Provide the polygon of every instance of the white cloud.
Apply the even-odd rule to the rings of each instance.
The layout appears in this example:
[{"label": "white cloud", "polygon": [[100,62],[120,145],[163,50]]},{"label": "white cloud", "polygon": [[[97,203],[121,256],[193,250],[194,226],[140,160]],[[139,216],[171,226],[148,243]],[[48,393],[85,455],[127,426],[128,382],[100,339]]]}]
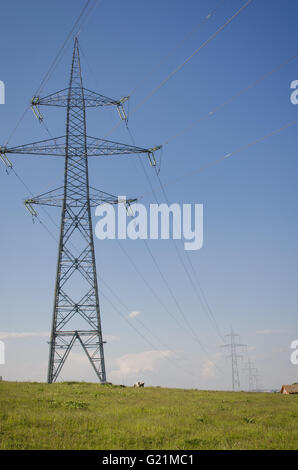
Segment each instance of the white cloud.
[{"label": "white cloud", "polygon": [[0,339],[16,339],[30,337],[49,337],[51,333],[47,332],[0,332]]},{"label": "white cloud", "polygon": [[117,369],[110,372],[110,375],[115,379],[122,379],[123,377],[134,376],[147,372],[157,372],[160,365],[166,358],[171,356],[173,352],[168,350],[158,351],[146,351],[138,353],[127,354],[117,359],[116,360]]},{"label": "white cloud", "polygon": [[138,311],[133,311],[127,316],[130,318],[134,318],[140,315],[140,312]]},{"label": "white cloud", "polygon": [[215,362],[214,362],[210,360],[206,360],[203,365],[202,370],[202,376],[205,377],[214,377],[215,375]]}]

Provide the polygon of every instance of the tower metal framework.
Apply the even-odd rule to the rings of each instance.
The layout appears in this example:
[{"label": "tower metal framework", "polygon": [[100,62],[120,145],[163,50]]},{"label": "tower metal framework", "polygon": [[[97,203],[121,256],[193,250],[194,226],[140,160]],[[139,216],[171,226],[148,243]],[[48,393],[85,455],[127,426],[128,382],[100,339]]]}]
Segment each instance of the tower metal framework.
[{"label": "tower metal framework", "polygon": [[122,119],[126,119],[123,103],[128,99],[115,100],[84,88],[82,77],[78,39],[75,37],[72,59],[69,87],[44,97],[34,96],[31,102],[32,109],[40,122],[44,119],[39,106],[54,106],[66,108],[66,135],[54,138],[9,148],[0,147],[0,155],[5,164],[9,167],[10,161],[7,154],[45,155],[64,157],[65,164],[64,177],[64,186],[26,200],[25,204],[33,216],[37,215],[33,205],[44,205],[62,208],[53,314],[50,343],[48,374],[48,384],[56,381],[75,342],[80,344],[100,382],[106,382],[106,375],[97,279],[91,212],[91,208],[106,203],[117,204],[119,201],[117,197],[89,186],[88,157],[124,154],[143,154],[148,156],[151,166],[155,165],[154,152],[161,147],[148,149],[88,136],[86,129],[86,108],[94,107],[116,106]]},{"label": "tower metal framework", "polygon": [[230,338],[230,342],[223,345],[220,347],[229,348],[229,353],[226,357],[231,359],[232,375],[232,387],[233,391],[240,391],[240,379],[238,366],[238,362],[237,360],[243,356],[237,354],[237,348],[242,347],[246,347],[246,345],[245,344],[241,344],[236,341],[236,337],[237,338],[241,337],[239,335],[234,333],[232,328],[231,333],[227,335],[225,335],[226,338]]},{"label": "tower metal framework", "polygon": [[244,370],[247,371],[248,381],[249,390],[250,392],[257,391],[258,387],[258,379],[259,373],[258,375],[258,370],[254,365],[250,359],[249,359]]}]

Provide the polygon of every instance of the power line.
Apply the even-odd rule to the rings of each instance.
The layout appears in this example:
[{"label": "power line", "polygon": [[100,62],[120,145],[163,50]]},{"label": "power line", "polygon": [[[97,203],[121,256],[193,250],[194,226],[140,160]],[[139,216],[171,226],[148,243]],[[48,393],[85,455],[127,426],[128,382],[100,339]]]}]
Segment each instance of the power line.
[{"label": "power line", "polygon": [[[100,293],[101,291],[101,296],[110,304],[118,315],[127,323],[128,323],[131,328],[133,328],[138,335],[154,350],[161,354],[163,357],[165,359],[172,365],[181,370],[187,374],[191,375],[193,379],[195,376],[193,372],[191,372],[184,368],[182,368],[175,362],[170,359],[165,353],[165,352],[157,348],[156,347],[152,342],[135,327],[132,322],[130,322],[128,318],[124,315],[122,313],[108,297],[103,293],[101,288]],[[170,350],[170,352],[174,352],[172,351]]]},{"label": "power line", "polygon": [[[226,157],[231,156],[235,153],[237,153],[235,152],[232,154],[227,155],[223,158],[228,158]],[[258,139],[260,140],[254,142],[252,145],[254,145],[256,143],[260,142],[261,139]],[[242,8],[242,9],[250,3],[252,0],[250,0],[250,2],[249,2],[243,7]],[[274,133],[270,134],[270,135],[274,135],[272,134]],[[193,267],[191,264],[192,268],[193,268]],[[295,122],[297,122],[296,120]],[[284,129],[283,127],[282,129]],[[90,11],[89,12],[90,14]]]},{"label": "power line", "polygon": [[[192,286],[197,297],[202,306],[203,310],[207,315],[207,316],[215,328],[216,331],[220,338],[220,339],[224,340],[223,336],[221,333],[218,325],[214,315],[208,303],[204,293],[205,303],[200,294],[203,290],[200,284],[200,291],[199,292],[197,287],[185,264],[177,247],[175,240],[173,240],[173,245],[177,256],[179,260],[182,265],[188,279],[191,285]],[[157,203],[159,203],[156,195],[146,170],[144,166],[142,161],[139,159],[146,177],[154,196]],[[166,201],[169,207],[169,201],[163,185],[159,175],[156,173],[162,191]],[[127,129],[134,145],[135,143],[133,136],[127,124]],[[195,272],[195,270],[189,256],[186,254],[188,261],[192,268],[193,272]],[[205,304],[208,306],[206,310]],[[186,316],[183,314],[184,318]],[[195,277],[197,278],[197,274]],[[201,347],[202,345],[200,341]]]},{"label": "power line", "polygon": [[163,143],[163,145],[167,145],[178,137],[179,137],[183,134],[188,130],[209,117],[213,116],[215,113],[227,105],[231,103],[241,96],[249,90],[250,90],[265,79],[285,66],[298,57],[298,53],[293,56],[279,64],[277,67],[275,67],[265,74],[260,77],[249,85],[245,87],[225,101],[208,112],[203,116],[190,124],[171,136],[168,140]]},{"label": "power line", "polygon": [[[214,362],[210,359],[209,354],[204,346],[196,335],[194,337],[194,331],[188,322],[184,314],[182,315],[187,324],[188,328],[186,328],[164,303],[149,283],[148,283],[143,275],[138,268],[133,260],[128,253],[118,241],[119,246],[129,260],[133,266],[137,273],[141,278],[145,284],[165,310],[178,325],[181,329],[185,331],[189,335],[191,332],[191,338],[196,342],[198,342],[203,351],[210,361]],[[158,264],[152,252],[147,243],[147,249],[149,249],[149,253],[157,270],[158,270],[167,287],[168,285],[170,294],[173,292],[160,269]],[[217,366],[215,366],[220,373],[224,372]],[[178,302],[178,311],[181,308]]]},{"label": "power line", "polygon": [[[40,85],[35,93],[35,97],[40,93],[50,78],[50,77],[56,68],[59,62],[62,58],[66,47],[71,38],[79,34],[90,13],[98,0],[94,0],[94,4],[91,4],[92,0],[87,0],[83,8],[70,31],[51,64]],[[89,6],[92,8],[88,11]]]},{"label": "power line", "polygon": [[[131,322],[124,317],[119,311],[108,297],[105,294],[104,296],[118,313],[122,316],[133,329],[152,347],[158,352],[162,352],[155,347],[151,342],[147,340],[147,338],[134,327]],[[56,243],[58,243],[58,239],[56,237],[42,220],[37,213],[34,217],[40,224],[48,234],[54,241]],[[24,181],[12,166],[11,170],[20,182],[26,189],[30,193],[32,194],[32,192],[28,185]],[[118,302],[124,305],[117,294],[112,289],[101,277],[101,282],[113,293],[114,297],[118,299]],[[149,329],[144,323],[137,319],[142,326],[148,331],[157,339],[156,335],[149,330]],[[166,359],[179,368],[177,364],[172,362],[167,356],[162,353]],[[180,368],[182,370],[186,373],[193,375],[194,374],[184,369]],[[173,354],[178,354],[171,350],[171,349],[167,344],[166,346]],[[129,311],[128,307],[125,306],[126,310]]]},{"label": "power line", "polygon": [[[165,84],[177,73],[198,53],[205,47],[224,29],[245,9],[246,9],[253,0],[248,0],[248,2],[244,5],[231,17],[218,29],[203,43],[181,64],[172,72],[161,82],[141,101],[133,108],[130,114],[133,114],[151,98],[161,87]],[[105,137],[109,136],[112,133],[122,124],[120,122],[113,127],[105,135]]]},{"label": "power line", "polygon": [[[230,19],[211,36],[189,57],[176,69],[162,81],[160,85],[159,85],[133,110],[134,112],[142,105],[160,88],[176,73],[187,63],[204,47],[221,32],[224,28],[248,6],[253,0],[249,0],[246,4],[241,7]],[[217,323],[213,313],[208,302],[207,301],[206,296],[202,289],[201,284],[200,287],[201,296],[199,293],[194,283],[192,278],[189,273],[178,251],[175,243],[174,242],[175,249],[180,260],[182,264],[187,276],[197,295],[202,305],[206,305],[207,309],[207,314],[214,324],[217,331],[222,339],[223,338],[221,334]],[[146,172],[142,164],[142,166],[144,171],[147,179],[150,185],[152,191],[156,199],[157,199],[154,191],[150,181]],[[193,271],[195,271],[190,259],[188,255],[188,260],[191,266]],[[138,85],[131,91],[130,95],[137,89],[139,85]],[[166,195],[160,179],[159,180],[163,191],[166,197]],[[129,132],[132,140],[134,140],[128,127],[127,128]],[[167,287],[169,291],[169,286],[167,286]],[[201,295],[203,295],[203,301]],[[177,300],[175,303],[177,304]]]},{"label": "power line", "polygon": [[[297,54],[281,64],[276,68],[267,73],[247,87],[243,89],[238,93],[232,96],[233,97],[217,107],[213,111],[209,112],[207,116],[214,114],[219,109],[232,101],[264,79],[288,63],[292,60],[297,57]],[[211,40],[240,13],[243,9],[247,7],[250,2],[249,1],[231,18],[218,30],[201,46],[190,57],[184,61],[182,65],[168,76],[160,85],[156,90],[160,87],[173,75],[178,71],[203,47]],[[203,302],[206,306],[209,316],[215,324],[215,327],[221,338],[222,336],[218,327],[216,320],[208,302],[205,294],[196,276],[200,291],[201,296],[197,295],[202,303],[201,295],[203,297]],[[145,170],[143,164],[142,166],[144,171],[147,179],[150,185],[152,191],[156,199],[157,199],[153,188],[150,180]],[[194,285],[193,281],[188,272],[182,260],[183,266],[192,285]],[[188,254],[186,254],[189,262],[194,273],[196,275],[194,268]],[[139,84],[131,91],[130,95],[138,88]],[[177,136],[175,136],[164,143],[168,144],[172,139]],[[131,136],[131,133],[128,127],[129,132]],[[160,183],[161,185],[161,181],[159,178]],[[180,254],[178,253],[180,259]]]},{"label": "power line", "polygon": [[[191,36],[202,26],[213,17],[215,13],[219,10],[222,5],[226,0],[221,0],[192,30],[184,36],[184,37],[165,57],[155,66],[148,72],[145,75],[134,87],[131,91],[128,96],[131,97],[142,84],[157,70],[164,64],[169,57],[175,53],[178,48],[182,46],[183,43]],[[82,52],[86,61],[86,63],[91,73],[94,77],[96,82],[98,81],[92,69],[87,60],[86,55]]]},{"label": "power line", "polygon": [[[35,96],[39,94],[42,90],[52,74],[56,68],[56,67],[63,56],[63,52],[65,49],[67,44],[75,32],[77,27],[81,26],[78,34],[80,33],[82,28],[90,14],[92,10],[95,6],[98,0],[94,0],[94,4],[92,6],[91,1],[93,0],[87,0],[87,1],[79,15],[76,20],[71,30],[63,43],[45,75],[35,93]],[[11,139],[14,134],[23,120],[27,112],[31,105],[28,105],[21,116],[15,127],[9,136],[7,142],[6,140],[5,146],[7,146]],[[91,3],[91,8],[88,13],[88,8]],[[84,16],[85,12],[86,14],[85,19]]]},{"label": "power line", "polygon": [[[58,241],[54,234],[50,231],[46,225],[42,220],[38,214],[34,215],[33,221],[34,220],[36,219],[49,235],[57,244]],[[17,172],[14,167],[11,167],[10,169],[11,171],[16,177],[23,186],[32,194],[30,189],[23,179],[20,176]]]},{"label": "power line", "polygon": [[[177,352],[172,350],[170,346],[165,343],[164,340],[160,340],[157,335],[150,330],[138,317],[135,317],[135,320],[154,337],[154,339],[167,348],[173,354],[178,356]],[[124,308],[128,313],[130,313],[130,309],[126,306],[113,289],[101,278],[101,281],[111,293],[118,301]],[[181,367],[175,362],[166,357],[172,364],[173,365],[184,372],[190,374],[194,378],[194,374],[186,369],[182,367]],[[129,321],[127,317],[125,317],[122,313],[121,317],[132,327],[132,322]],[[159,351],[154,345],[154,349]],[[152,348],[153,344],[149,343]],[[118,309],[118,313],[120,314],[120,312]],[[144,340],[144,336],[142,335],[142,336]],[[147,339],[146,340],[148,343]]]},{"label": "power line", "polygon": [[[100,146],[103,139],[97,139],[98,151],[94,152],[94,138],[92,144],[87,141],[86,124],[86,107],[93,106],[96,99],[96,106],[119,105],[115,100],[95,93],[89,98],[84,94],[78,40],[76,36],[74,43],[67,100],[57,92],[51,95],[51,100],[45,103],[50,106],[66,106],[66,134],[64,142],[58,152],[56,139],[48,139],[46,145],[38,146],[39,142],[32,143],[37,155],[52,155],[53,147],[58,153],[65,156],[63,199],[53,195],[46,198],[38,196],[27,201],[27,207],[33,216],[37,214],[32,205],[37,204],[62,206],[58,258],[55,289],[55,298],[51,333],[48,378],[49,383],[55,382],[61,371],[76,340],[80,343],[90,363],[100,382],[106,382],[106,377],[99,305],[94,242],[92,230],[91,205],[112,201],[115,203],[119,202],[114,196],[100,191],[100,195],[92,197],[88,171],[88,155],[114,155],[132,153],[140,153],[151,156],[153,150],[117,143],[109,142],[102,150]],[[7,167],[13,167],[5,154],[14,154],[31,153],[28,145],[2,150],[1,157]],[[70,327],[70,331],[64,327],[73,321],[74,316],[79,320],[85,320],[84,329]],[[78,256],[72,252],[70,245],[71,237],[80,243],[80,252]],[[84,294],[78,301],[77,282],[76,275],[80,276],[81,287]],[[41,99],[38,104],[44,104]]]},{"label": "power line", "polygon": [[181,64],[172,72],[156,87],[132,110],[135,112],[150,98],[165,84],[177,73],[199,52],[207,45],[223,30],[246,8],[251,4],[253,0],[250,0],[244,5],[230,18],[214,33],[200,46]]},{"label": "power line", "polygon": [[[175,250],[180,261],[193,288],[202,306],[204,311],[206,312],[207,316],[215,328],[217,333],[221,339],[224,339],[222,335],[219,327],[215,317],[208,303],[204,293],[205,302],[207,306],[207,310],[204,306],[204,303],[195,283],[186,266],[178,250],[175,241],[173,239]],[[194,274],[195,274],[196,279],[198,283],[198,278],[192,262],[187,252],[184,250],[185,256],[186,256]],[[163,185],[159,175],[157,175],[158,180],[167,203],[169,206],[169,201]],[[201,293],[203,293],[202,287],[199,282],[199,288]]]},{"label": "power line", "polygon": [[83,22],[81,24],[79,28],[79,29],[75,35],[77,38],[80,35],[88,20],[88,19],[95,10],[99,3],[102,3],[103,0],[94,0],[94,2],[91,6],[88,12],[87,12]]},{"label": "power line", "polygon": [[[139,276],[153,295],[165,310],[168,315],[176,322],[180,329],[184,330],[189,336],[189,331],[171,311],[166,305],[156,292],[143,275],[141,271],[138,268],[134,261],[128,253],[121,244],[117,239],[119,246],[125,255],[129,260]],[[156,260],[152,252],[149,247],[149,253],[154,261],[155,267],[159,266],[158,265]],[[194,339],[193,335],[193,331],[191,329],[191,335],[192,339]],[[170,288],[171,292],[173,291]],[[160,275],[163,276],[163,274]]]},{"label": "power line", "polygon": [[188,319],[184,313],[175,295],[166,278],[160,268],[146,240],[143,240],[145,243],[146,248],[149,254],[165,285],[177,308],[177,309],[184,320],[188,328],[191,333],[193,338],[200,346],[205,353],[208,354],[205,348],[205,347],[199,338],[190,324]]},{"label": "power line", "polygon": [[[251,147],[259,143],[268,139],[268,138],[278,134],[284,130],[298,123],[298,118],[286,124],[279,128],[272,131],[253,141],[238,148],[233,151],[211,161],[202,166],[191,171],[186,173],[178,178],[175,179],[165,184],[167,186],[179,183],[187,177],[191,177],[202,172],[207,169],[214,166],[223,161]],[[142,196],[144,197],[145,192]]]},{"label": "power line", "polygon": [[[184,319],[190,330],[194,333],[194,331],[189,322],[187,318],[181,308],[168,282],[162,272],[148,245],[144,239],[147,250],[152,258],[155,265],[159,272],[159,273],[163,280],[180,313]],[[202,300],[195,284],[184,262],[176,245],[175,240],[173,240],[174,244],[174,248],[180,262],[181,263],[192,286],[204,310],[204,304]],[[159,181],[165,198],[169,206],[169,202],[163,186],[158,175]],[[196,338],[204,352],[207,353],[206,349],[202,343],[199,339],[197,334],[195,333]],[[132,141],[135,146],[134,139],[130,130],[126,125],[128,130]],[[143,170],[146,176],[148,181],[150,182],[149,178],[143,164],[142,166]],[[153,189],[151,183],[150,185],[151,189],[158,204],[158,201],[155,193]],[[213,318],[213,322],[215,322],[217,332],[219,332],[219,328],[214,317]],[[206,315],[210,317],[210,313],[208,310]],[[221,334],[219,333],[220,338],[223,338]]]},{"label": "power line", "polygon": [[129,94],[130,98],[142,84],[157,70],[163,65],[170,56],[174,54],[179,47],[183,44],[184,44],[187,39],[191,36],[213,16],[218,10],[226,0],[222,0],[200,21],[196,27],[192,29],[190,33],[186,34],[182,40],[152,69],[148,72],[144,78],[139,81]]},{"label": "power line", "polygon": [[[168,282],[162,272],[158,264],[156,259],[146,241],[144,240],[147,250],[162,278],[172,298],[189,329],[193,339],[200,345],[204,352],[208,355],[208,353],[191,326],[187,318],[184,314],[176,297]],[[58,242],[57,238],[51,232],[46,225],[40,218],[36,212],[35,217],[51,237],[56,243]],[[11,170],[30,194],[33,195],[33,193],[29,187],[25,182],[19,175],[12,166]],[[41,206],[44,211],[47,215],[53,222],[57,227],[57,225],[50,215],[43,206]],[[169,311],[171,310],[166,309],[167,311],[175,321],[178,321],[180,328],[181,325],[177,318]],[[47,132],[51,135],[49,130],[42,120],[44,125]],[[219,368],[217,369],[222,372]]]},{"label": "power line", "polygon": [[[237,149],[233,152],[224,156],[219,159],[216,159],[213,163],[221,161],[226,158],[231,156],[245,149],[270,137],[295,124],[298,123],[298,120],[293,120],[295,121],[290,122],[276,130],[275,130],[256,140],[248,144]],[[13,167],[13,171],[16,176],[31,194],[31,191],[26,184],[17,173]],[[42,222],[39,217],[39,222],[46,230],[57,243],[57,240],[51,233],[47,228],[43,222]],[[202,167],[201,169],[198,171],[202,171]]]},{"label": "power line", "polygon": [[[11,169],[10,170],[16,177],[25,188],[31,196],[33,196],[33,192],[24,180],[15,169],[15,167],[13,166],[9,168]],[[58,225],[49,212],[42,206],[40,206],[49,219],[50,219],[55,226],[58,227]],[[34,214],[33,221],[35,217],[41,224],[41,221],[37,214],[38,213]],[[52,238],[54,237],[55,241],[57,241],[57,239],[51,234]]]},{"label": "power line", "polygon": [[[161,353],[164,357],[167,360],[173,365],[193,377],[195,375],[184,368],[178,366],[178,364],[170,360],[162,351],[157,349],[132,323],[117,309],[111,300],[105,295],[101,292],[104,298],[111,304],[114,309],[139,335],[155,350]],[[57,238],[42,220],[37,213],[34,217],[53,240],[57,245],[58,241]],[[28,185],[24,181],[12,166],[11,170],[20,182],[26,189],[30,193],[32,194],[32,192]],[[118,299],[118,302],[124,305],[117,294],[112,289],[101,277],[102,283],[113,293],[114,297]],[[137,319],[140,324],[153,336],[158,339],[156,335],[142,322],[138,319]],[[172,351],[170,347],[167,344],[166,346],[172,353],[177,354],[177,352]],[[177,321],[177,318],[172,315],[171,316]],[[126,310],[129,311],[128,307],[125,306]],[[130,256],[125,252],[128,257]],[[219,368],[218,370],[223,373]],[[170,313],[168,309],[166,310]]]},{"label": "power line", "polygon": [[29,104],[25,109],[21,116],[17,122],[16,126],[14,128],[10,134],[5,144],[6,147],[10,141],[12,137],[15,133],[18,128],[23,120],[26,114],[30,107]]},{"label": "power line", "polygon": [[[208,352],[196,333],[192,327],[188,319],[184,313],[177,299],[166,278],[161,270],[159,265],[152,252],[149,247],[148,243],[144,240],[145,245],[147,250],[152,259],[154,264],[160,275],[178,310],[191,333],[193,338],[200,346],[204,353],[208,356]],[[204,305],[200,296],[193,281],[183,260],[179,252],[175,243],[174,244],[175,250],[182,265],[199,299],[204,309]],[[149,178],[142,161],[139,159],[146,177],[150,185],[152,191],[157,203],[158,201],[155,193],[152,186]],[[126,126],[132,141],[135,146],[135,142],[133,136],[126,122]],[[219,370],[222,373],[221,369],[215,364],[215,368]],[[168,199],[164,191],[164,193],[166,200]],[[221,339],[223,338],[220,334]],[[209,356],[208,359],[210,360]]]}]

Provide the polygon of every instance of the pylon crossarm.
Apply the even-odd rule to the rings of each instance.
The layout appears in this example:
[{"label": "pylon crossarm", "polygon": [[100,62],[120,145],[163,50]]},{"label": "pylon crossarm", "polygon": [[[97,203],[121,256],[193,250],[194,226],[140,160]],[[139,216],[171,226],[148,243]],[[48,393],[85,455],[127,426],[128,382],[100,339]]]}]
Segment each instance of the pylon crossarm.
[{"label": "pylon crossarm", "polygon": [[87,139],[87,146],[88,156],[102,156],[109,155],[130,154],[148,154],[150,150],[144,148],[107,140],[88,136]]},{"label": "pylon crossarm", "polygon": [[[161,148],[161,146],[147,149],[139,147],[98,138],[91,137],[87,137],[87,145],[86,147],[88,156],[108,156],[117,155],[140,154],[144,154],[148,156],[151,166],[156,166],[155,152]],[[43,140],[10,148],[0,147],[0,155],[6,155],[7,153],[14,154],[21,154],[47,156],[60,156],[65,157],[66,147],[65,136],[61,136],[56,138]],[[85,149],[79,142],[76,144],[68,144],[68,153],[75,157],[85,157]]]},{"label": "pylon crossarm", "polygon": [[85,88],[83,88],[85,107],[90,107],[109,106],[113,105],[119,107],[121,107],[124,102],[128,100],[128,97],[125,97],[118,100],[110,98],[90,90]]},{"label": "pylon crossarm", "polygon": [[31,107],[38,110],[38,106],[48,105],[49,106],[57,106],[62,107],[67,106],[68,88],[66,88],[56,92],[55,92],[46,96],[47,97],[33,96],[33,97],[31,101]]},{"label": "pylon crossarm", "polygon": [[133,203],[137,201],[137,199],[136,198],[132,199],[129,199],[125,201],[119,201],[119,199],[115,197],[114,198],[112,197],[101,198],[99,199],[95,197],[90,196],[90,207],[96,207],[100,205],[106,204],[110,204],[114,205],[121,204],[121,203],[126,204],[126,206]]},{"label": "pylon crossarm", "polygon": [[125,101],[127,101],[128,97],[125,97],[118,100],[110,98],[85,88],[77,87],[72,87],[72,92],[70,97],[69,94],[69,88],[65,88],[57,92],[55,92],[44,97],[34,96],[31,101],[31,106],[38,109],[38,106],[46,106],[67,107],[68,105],[73,106],[82,106],[83,104],[87,107],[98,107],[109,106],[113,105],[119,107],[121,107]]},{"label": "pylon crossarm", "polygon": [[137,199],[136,198],[132,199],[128,199],[124,201],[120,200],[117,196],[111,194],[97,189],[90,186],[90,206],[92,207],[96,207],[99,205],[106,204],[110,204],[115,205],[123,203],[130,204],[137,201]]},{"label": "pylon crossarm", "polygon": [[60,207],[62,206],[64,194],[63,187],[62,187],[55,189],[42,194],[32,198],[25,200],[25,205],[45,205],[49,206]]},{"label": "pylon crossarm", "polygon": [[151,166],[156,166],[155,152],[161,148],[161,146],[156,147],[147,149],[135,146],[124,144],[103,139],[96,138],[92,137],[87,137],[87,146],[88,156],[101,156],[108,155],[131,154],[145,154],[148,156]]},{"label": "pylon crossarm", "polygon": [[65,156],[65,136],[61,136],[56,138],[43,140],[10,148],[2,147],[0,145],[0,154],[10,154],[42,155],[57,156]]},{"label": "pylon crossarm", "polygon": [[[41,205],[57,207],[62,207],[64,198],[64,187],[60,187],[55,189],[34,197],[29,199],[29,198],[24,201],[24,203],[27,209],[31,214],[31,215],[36,216],[37,214],[33,206],[36,205]],[[114,205],[123,203],[127,206],[137,201],[137,198],[131,199],[121,200],[116,196],[92,187],[90,187],[90,193],[89,197],[90,201],[90,207],[96,207],[103,204],[110,204]],[[79,199],[74,197],[68,196],[68,207],[78,208],[82,208],[86,206],[86,202],[84,198]]]}]

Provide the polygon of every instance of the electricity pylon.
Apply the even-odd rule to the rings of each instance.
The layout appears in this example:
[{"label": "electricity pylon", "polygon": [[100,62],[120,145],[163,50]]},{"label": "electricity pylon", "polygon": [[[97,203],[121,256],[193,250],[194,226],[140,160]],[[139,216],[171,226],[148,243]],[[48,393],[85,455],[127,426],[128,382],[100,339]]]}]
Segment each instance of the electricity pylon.
[{"label": "electricity pylon", "polygon": [[257,368],[254,375],[255,385],[255,391],[258,392],[262,392],[263,387],[262,382],[261,376],[258,369]]},{"label": "electricity pylon", "polygon": [[249,359],[244,370],[248,371],[247,372],[248,377],[249,389],[250,392],[255,391],[257,391],[258,387],[258,369],[255,367],[254,366],[250,359]]},{"label": "electricity pylon", "polygon": [[117,106],[121,119],[126,119],[123,103],[128,99],[115,100],[89,90],[83,87],[78,41],[76,37],[74,44],[69,85],[68,87],[43,98],[38,96],[33,97],[31,104],[36,117],[42,122],[43,118],[39,106],[54,106],[66,108],[66,136],[54,138],[10,148],[0,147],[0,156],[7,166],[11,165],[6,154],[47,155],[64,157],[65,164],[64,179],[64,186],[25,201],[26,206],[33,216],[37,215],[33,205],[44,205],[62,207],[60,235],[50,346],[48,374],[48,383],[55,382],[75,342],[78,341],[90,362],[100,382],[106,382],[106,376],[97,279],[91,212],[91,207],[106,203],[118,204],[117,197],[89,186],[88,157],[93,156],[128,154],[146,154],[152,166],[156,165],[154,151],[160,148],[147,149],[87,136],[86,129],[86,108],[93,107]]},{"label": "electricity pylon", "polygon": [[235,338],[240,337],[239,335],[234,333],[232,329],[231,328],[231,333],[227,335],[225,335],[226,338],[230,338],[230,342],[221,346],[221,347],[225,347],[230,349],[230,354],[226,356],[226,357],[231,359],[232,373],[232,387],[233,391],[240,391],[240,380],[237,359],[242,357],[243,356],[237,354],[237,348],[240,347],[244,347],[247,345],[238,343],[235,340]]}]

